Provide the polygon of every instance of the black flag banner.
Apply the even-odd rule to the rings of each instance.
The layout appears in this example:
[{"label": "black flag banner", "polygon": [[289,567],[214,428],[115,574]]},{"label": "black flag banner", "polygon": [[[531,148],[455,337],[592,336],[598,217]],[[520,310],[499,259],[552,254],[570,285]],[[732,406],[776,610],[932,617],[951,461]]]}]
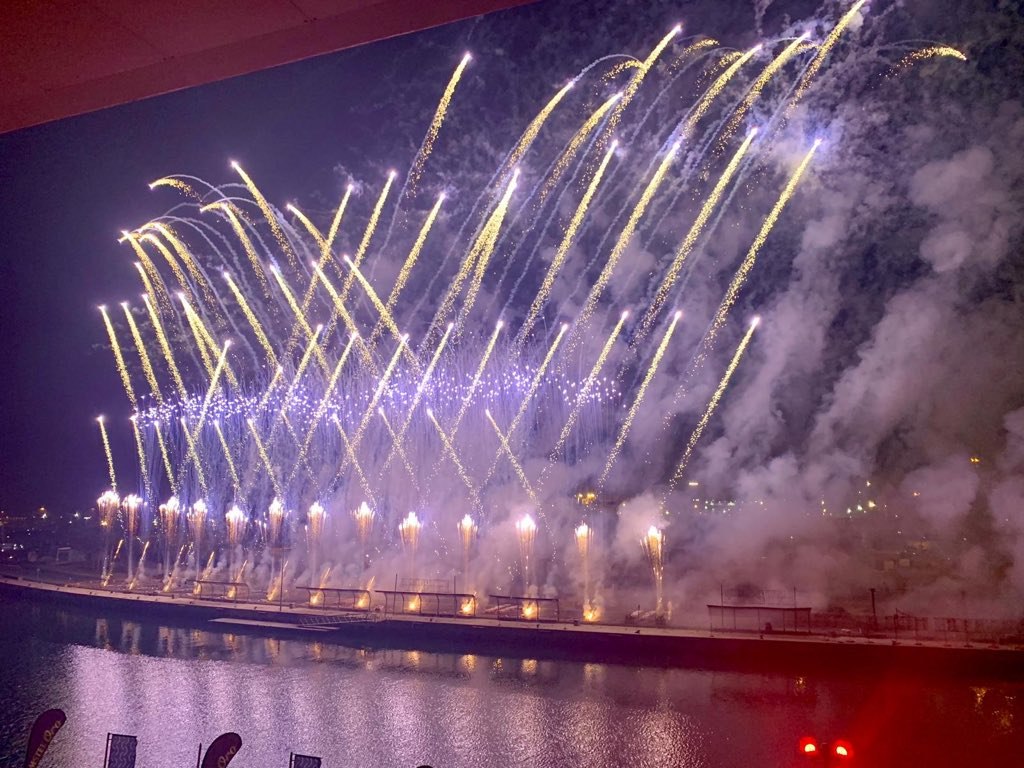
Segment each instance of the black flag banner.
[{"label": "black flag banner", "polygon": [[30,732],[27,747],[24,768],[37,768],[56,734],[66,722],[66,715],[61,709],[51,709],[44,712],[37,717]]},{"label": "black flag banner", "polygon": [[201,768],[225,768],[242,746],[242,739],[237,733],[229,732],[219,736],[210,744],[202,761]]},{"label": "black flag banner", "polygon": [[108,733],[107,742],[107,750],[104,768],[134,768],[136,759],[137,737],[129,735]]}]

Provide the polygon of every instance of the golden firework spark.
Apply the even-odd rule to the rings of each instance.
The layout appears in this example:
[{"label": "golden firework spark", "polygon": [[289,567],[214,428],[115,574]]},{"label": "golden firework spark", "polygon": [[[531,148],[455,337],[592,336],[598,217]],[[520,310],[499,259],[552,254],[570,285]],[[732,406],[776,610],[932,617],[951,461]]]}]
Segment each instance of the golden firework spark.
[{"label": "golden firework spark", "polygon": [[229,288],[250,325],[260,345],[266,354],[268,363],[274,367],[278,366],[278,358],[260,322],[252,310],[244,296],[237,286],[229,273],[225,271],[224,276]]},{"label": "golden firework spark", "polygon": [[178,526],[180,518],[180,502],[177,496],[171,496],[168,501],[158,506],[158,513],[166,541],[173,544],[177,540]]},{"label": "golden firework spark", "polygon": [[708,88],[691,111],[684,128],[683,135],[686,139],[691,136],[697,124],[706,113],[714,101],[741,67],[755,54],[761,49],[760,43],[737,58],[725,70]]},{"label": "golden firework spark", "polygon": [[637,336],[633,342],[634,349],[653,327],[659,311],[667,300],[687,258],[692,251],[706,224],[739,166],[756,134],[756,130],[751,130],[719,178],[687,234],[677,249],[670,266],[666,271],[651,303],[644,315]]},{"label": "golden firework spark", "polygon": [[941,45],[932,45],[917,50],[902,58],[890,71],[888,77],[893,77],[906,71],[918,63],[930,58],[941,58],[945,57],[952,58],[962,61],[967,61],[967,57],[961,52],[953,47]]},{"label": "golden firework spark", "polygon": [[245,252],[267,298],[271,298],[270,288],[262,262],[245,230],[240,218],[240,211],[232,204],[226,201],[218,201],[200,209],[201,213],[213,210],[221,212],[228,221],[242,245]]},{"label": "golden firework spark", "polygon": [[700,420],[692,433],[682,456],[669,483],[669,490],[674,489],[682,477],[695,447],[722,397],[743,355],[746,350],[759,323],[759,318],[754,318],[736,350],[724,374],[710,400]]},{"label": "golden firework spark", "polygon": [[[405,260],[385,305],[388,314],[393,313],[399,297],[407,282],[410,274],[418,259],[445,197],[444,193],[441,193],[420,230],[415,242]],[[369,346],[373,347],[383,330],[383,312],[370,335]]]},{"label": "golden firework spark", "polygon": [[428,409],[427,413],[428,417],[433,424],[440,438],[445,449],[445,454],[450,458],[456,469],[458,475],[469,491],[472,502],[477,509],[482,506],[478,490],[469,474],[462,463],[454,447],[451,434],[445,432],[434,415],[432,410]]},{"label": "golden firework spark", "polygon": [[573,87],[575,81],[570,81],[555,94],[529,124],[506,161],[506,168],[514,168],[533,143],[547,119],[563,98]]},{"label": "golden firework spark", "polygon": [[140,429],[139,430],[137,415],[132,415],[130,419],[137,452],[137,456],[143,481],[143,486],[146,492],[146,497],[151,499],[152,495],[151,483],[149,469],[144,446]]},{"label": "golden firework spark", "polygon": [[393,445],[403,463],[405,469],[415,490],[418,494],[422,492],[419,485],[418,478],[414,469],[403,446],[394,430],[383,409],[379,407],[378,412],[392,440]]},{"label": "golden firework spark", "polygon": [[[320,330],[314,332],[295,296],[281,272],[276,266],[272,265],[270,269],[296,319],[298,325],[312,344]],[[330,368],[323,351],[317,344],[310,348],[315,354],[319,364],[324,373],[328,372]]]},{"label": "golden firework spark", "polygon": [[602,488],[624,444],[630,429],[643,401],[644,396],[656,373],[678,322],[682,316],[682,312],[676,311],[653,357],[628,413],[621,426],[615,443],[607,458],[604,468],[598,482],[598,489]]},{"label": "golden firework spark", "polygon": [[149,189],[152,190],[162,186],[172,187],[197,200],[201,200],[201,196],[188,184],[185,181],[171,176],[160,178],[148,184]]},{"label": "golden firework spark", "polygon": [[807,34],[803,33],[782,50],[764,69],[749,88],[747,93],[732,115],[719,136],[717,145],[719,152],[723,150],[726,144],[738,128],[744,117],[753,105],[760,97],[764,88],[768,83],[792,57],[806,49]]},{"label": "golden firework spark", "polygon": [[161,222],[153,221],[141,226],[139,232],[150,230],[160,233],[171,245],[175,253],[184,265],[195,284],[199,286],[206,300],[207,305],[212,311],[218,312],[218,302],[210,284],[203,273],[199,268],[188,249],[171,227]]},{"label": "golden firework spark", "polygon": [[101,435],[102,442],[107,462],[109,475],[112,489],[116,492],[117,485],[116,481],[116,477],[112,453],[105,425],[105,417],[99,416],[97,419]]},{"label": "golden firework spark", "polygon": [[210,403],[219,383],[220,376],[225,366],[227,353],[231,344],[230,340],[226,340],[224,344],[211,380],[206,392],[192,437],[193,440],[198,440],[200,432],[204,426]]},{"label": "golden firework spark", "polygon": [[795,191],[803,175],[820,143],[819,139],[806,154],[790,178],[762,226],[743,261],[735,274],[713,319],[700,350],[695,358],[695,365],[702,363],[713,340],[723,325],[729,312],[755,263],[757,256],[785,206]]},{"label": "golden firework spark", "polygon": [[578,317],[576,327],[579,331],[573,333],[577,340],[587,327],[601,295],[607,285],[620,258],[631,241],[639,223],[673,161],[680,147],[680,143],[676,142],[665,154],[634,207],[623,229],[620,233],[598,278],[592,286]]},{"label": "golden firework spark", "polygon": [[503,327],[503,322],[499,320],[496,325],[475,372],[469,390],[463,398],[462,404],[450,429],[450,437],[454,437],[477,391],[483,373],[491,356],[499,334]]},{"label": "golden firework spark", "polygon": [[130,378],[120,345],[118,341],[112,324],[106,310],[106,306],[100,306],[99,309],[103,318],[119,374],[126,393],[130,403],[133,409],[137,410],[138,406],[136,396]]},{"label": "golden firework spark", "polygon": [[[619,92],[610,97],[594,111],[572,137],[557,160],[553,169],[540,191],[539,199],[542,204],[569,167],[586,140],[603,119],[608,112],[622,97],[623,93]],[[639,65],[639,61],[634,63]]]},{"label": "golden firework spark", "polygon": [[161,254],[170,268],[181,289],[186,292],[190,292],[191,288],[185,275],[178,263],[176,258],[164,244],[152,233],[145,233],[138,237],[139,243],[148,242],[152,244]]},{"label": "golden firework spark", "polygon": [[148,294],[143,294],[143,301],[152,323],[165,360],[179,395],[183,400],[188,396],[171,347],[157,313],[150,299]]},{"label": "golden firework spark", "polygon": [[388,328],[395,340],[399,341],[399,348],[403,353],[414,370],[418,373],[420,368],[419,362],[410,348],[404,343],[403,336],[396,323],[390,311],[381,300],[375,290],[359,269],[347,255],[344,260],[354,274],[379,315],[379,322],[383,322]]},{"label": "golden firework spark", "polygon": [[[366,228],[352,261],[356,267],[360,266],[365,256],[370,242],[375,231],[388,194],[396,176],[395,172],[391,171],[372,212]],[[347,298],[355,275],[350,274],[345,281],[340,295],[343,303]]]},{"label": "golden firework spark", "polygon": [[604,136],[609,136],[616,128],[626,108],[639,90],[645,78],[670,42],[681,33],[682,29],[681,25],[676,25],[663,37],[640,64],[627,84],[605,129]]},{"label": "golden firework spark", "polygon": [[629,314],[628,312],[623,312],[607,339],[587,378],[578,392],[575,403],[572,408],[554,449],[549,454],[549,462],[542,473],[541,481],[549,471],[576,424],[583,405],[600,373]]},{"label": "golden firework spark", "polygon": [[549,296],[576,236],[607,167],[617,148],[617,143],[613,142],[594,174],[565,231],[563,238],[556,250],[538,291],[530,307],[518,336],[520,346],[525,342]]},{"label": "golden firework spark", "polygon": [[337,318],[342,318],[350,335],[355,338],[361,352],[361,358],[368,370],[375,374],[380,373],[377,365],[368,347],[362,339],[359,330],[336,289],[319,265],[314,265],[314,269],[321,282],[331,297],[334,306],[334,310],[325,338],[330,338],[336,325]]},{"label": "golden firework spark", "polygon": [[215,420],[214,427],[216,432],[228,467],[235,493],[238,494],[241,492],[241,485],[229,447],[222,430],[219,422]]},{"label": "golden firework spark", "polygon": [[[535,372],[524,397],[504,436],[507,440],[513,436],[519,424],[524,417],[544,375],[562,339],[568,330],[568,324],[563,324],[547,352],[541,364]],[[480,487],[485,487],[495,471],[502,452],[502,448],[496,451],[491,465]]]},{"label": "golden firework spark", "polygon": [[469,569],[469,561],[473,543],[478,531],[478,527],[476,523],[470,515],[467,514],[458,522],[457,527],[462,545],[463,561],[463,578],[467,577]]},{"label": "golden firework spark", "polygon": [[263,214],[275,239],[293,267],[298,267],[298,262],[289,242],[285,236],[276,215],[261,192],[249,176],[237,162],[233,161],[229,164],[240,176]]},{"label": "golden firework spark", "polygon": [[145,377],[158,404],[162,404],[163,400],[162,394],[150,359],[141,335],[130,308],[127,302],[122,302],[121,306],[127,320],[143,369]]},{"label": "golden firework spark", "polygon": [[348,436],[339,420],[335,414],[332,419],[343,442],[347,457],[347,464],[342,466],[351,465],[356,473],[360,483],[369,499],[373,501],[374,496],[373,489],[358,459],[353,443]]},{"label": "golden firework spark", "polygon": [[429,127],[409,174],[409,188],[408,193],[410,197],[415,196],[415,188],[419,181],[426,162],[430,155],[446,115],[452,97],[466,67],[473,58],[470,54],[466,53],[453,73],[445,89],[437,106]]},{"label": "golden firework spark", "polygon": [[160,428],[160,421],[155,421],[153,425],[154,432],[156,436],[161,457],[166,476],[173,492],[176,496],[178,492],[177,480],[172,468],[169,453]]},{"label": "golden firework spark", "polygon": [[801,79],[787,108],[787,113],[791,111],[804,95],[810,84],[844,31],[853,20],[867,0],[857,0],[847,13],[843,15],[839,21],[826,37],[819,47],[817,53]]},{"label": "golden firework spark", "polygon": [[[196,477],[204,495],[208,493],[208,488],[200,459],[196,445],[189,430],[185,417],[181,417],[181,426],[186,442],[188,450],[188,455],[191,459],[196,472]],[[181,470],[183,474],[187,465],[182,465]]]},{"label": "golden firework spark", "polygon": [[458,327],[463,327],[475,302],[492,255],[499,239],[500,231],[508,210],[511,196],[518,183],[518,168],[507,186],[506,191],[484,229],[479,240],[480,246],[477,251],[475,267],[459,314]]},{"label": "golden firework spark", "polygon": [[140,270],[147,276],[144,282],[147,292],[153,295],[156,302],[168,313],[172,311],[170,299],[166,286],[155,265],[149,255],[141,246],[138,237],[126,231],[122,231],[119,242],[128,242],[139,260]]},{"label": "golden firework spark", "polygon": [[314,547],[318,544],[324,532],[327,518],[327,512],[325,507],[319,502],[313,502],[308,511],[307,518],[308,524],[307,531],[310,542]]},{"label": "golden firework spark", "polygon": [[[396,445],[403,442],[406,434],[411,424],[416,411],[425,393],[435,368],[445,348],[453,327],[449,324],[436,349],[416,389],[412,402],[406,412],[405,417],[397,434]],[[390,464],[397,452],[397,447],[393,447],[382,466],[382,474]]]},{"label": "golden firework spark", "polygon": [[255,442],[259,456],[275,490],[277,496],[283,495],[267,452],[263,441],[260,436],[253,419],[246,420]]},{"label": "golden firework spark", "polygon": [[532,487],[526,474],[510,445],[505,435],[501,430],[488,409],[485,413],[499,439],[500,445],[513,467],[524,489],[527,493],[532,503],[539,508],[540,505],[537,495]]}]

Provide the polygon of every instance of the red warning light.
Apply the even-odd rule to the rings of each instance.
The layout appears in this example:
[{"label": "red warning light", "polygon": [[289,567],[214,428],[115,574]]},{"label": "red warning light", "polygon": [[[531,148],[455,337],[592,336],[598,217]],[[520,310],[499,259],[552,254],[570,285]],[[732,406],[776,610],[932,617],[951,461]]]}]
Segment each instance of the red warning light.
[{"label": "red warning light", "polygon": [[798,747],[799,754],[810,757],[818,755],[818,746],[816,740],[812,737],[805,737],[800,740]]},{"label": "red warning light", "polygon": [[853,757],[853,749],[849,742],[843,741],[837,741],[834,746],[833,750],[836,757],[846,760]]}]

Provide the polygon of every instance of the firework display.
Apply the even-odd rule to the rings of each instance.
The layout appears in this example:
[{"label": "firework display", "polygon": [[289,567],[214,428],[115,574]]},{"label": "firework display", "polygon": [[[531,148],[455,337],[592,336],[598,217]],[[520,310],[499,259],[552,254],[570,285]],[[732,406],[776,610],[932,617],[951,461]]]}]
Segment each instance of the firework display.
[{"label": "firework display", "polygon": [[[110,486],[98,502],[110,553],[116,509],[123,513],[130,586],[141,576],[133,541],[158,537],[168,585],[181,564],[200,581],[225,567],[229,583],[251,583],[272,601],[290,586],[311,588],[310,603],[322,603],[327,586],[350,587],[391,572],[414,578],[459,576],[469,585],[521,589],[524,596],[554,589],[551,563],[576,546],[582,585],[583,619],[597,621],[598,552],[609,530],[593,518],[581,524],[574,497],[583,487],[637,494],[619,457],[665,451],[670,472],[644,480],[667,496],[679,483],[754,334],[751,324],[723,376],[715,360],[728,336],[747,321],[731,312],[787,204],[812,173],[820,139],[786,134],[787,121],[864,3],[859,0],[819,43],[806,34],[762,43],[740,54],[703,39],[682,44],[680,26],[665,34],[644,59],[606,56],[560,86],[526,125],[482,190],[432,189],[454,95],[473,57],[464,55],[447,83],[412,166],[349,186],[327,216],[276,204],[239,162],[229,162],[236,180],[219,186],[193,176],[171,174],[149,185],[172,210],[121,235],[141,280],[142,306],[123,303],[123,319],[100,307],[102,322],[130,408],[143,496],[119,497],[105,419],[98,419]],[[713,276],[702,289],[718,309],[690,329],[689,292],[703,274],[694,271],[738,197],[754,186],[777,202],[755,210],[762,227],[738,246],[727,276]],[[668,439],[706,366],[720,383],[708,402],[685,446]],[[652,521],[641,542],[654,578],[654,611],[664,615],[665,520]],[[676,77],[660,83],[685,60],[706,67],[689,93],[670,92]],[[925,57],[963,58],[955,50],[933,46],[903,59],[900,68]],[[548,146],[547,137],[562,123],[567,141]],[[587,268],[568,269],[577,250],[586,252]],[[638,243],[659,254],[640,264]],[[533,601],[522,606],[524,618],[538,614]]]}]

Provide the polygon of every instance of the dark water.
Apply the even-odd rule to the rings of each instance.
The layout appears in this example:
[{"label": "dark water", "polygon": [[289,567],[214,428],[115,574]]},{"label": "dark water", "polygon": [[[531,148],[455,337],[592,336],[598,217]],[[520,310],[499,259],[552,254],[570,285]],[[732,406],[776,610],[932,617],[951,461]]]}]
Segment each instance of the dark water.
[{"label": "dark water", "polygon": [[241,733],[245,745],[231,766],[287,766],[289,750],[325,756],[325,767],[412,768],[426,762],[437,768],[517,766],[799,766],[795,746],[802,735],[851,740],[857,766],[1024,766],[1024,684],[986,681],[933,681],[859,678],[848,673],[834,677],[730,673],[362,649],[203,631],[7,602],[0,604],[0,765],[20,765],[24,736],[35,713],[57,705],[69,716],[43,765],[61,768],[100,768],[107,731],[138,735],[140,768],[188,768],[195,765],[197,745],[228,729]]}]

